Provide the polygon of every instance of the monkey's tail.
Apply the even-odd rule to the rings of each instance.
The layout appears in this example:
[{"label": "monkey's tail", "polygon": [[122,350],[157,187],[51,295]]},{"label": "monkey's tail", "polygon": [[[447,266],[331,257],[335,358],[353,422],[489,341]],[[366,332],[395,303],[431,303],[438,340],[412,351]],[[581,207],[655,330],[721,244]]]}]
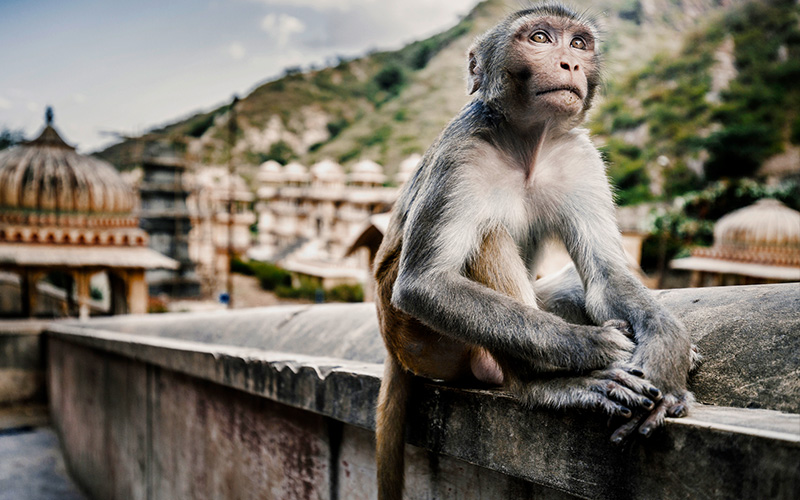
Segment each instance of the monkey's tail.
[{"label": "monkey's tail", "polygon": [[411,382],[411,374],[405,370],[390,353],[386,358],[384,368],[384,374],[380,389],[377,411],[376,432],[376,452],[379,500],[401,500],[404,484],[404,458],[405,440],[404,436],[407,400]]}]

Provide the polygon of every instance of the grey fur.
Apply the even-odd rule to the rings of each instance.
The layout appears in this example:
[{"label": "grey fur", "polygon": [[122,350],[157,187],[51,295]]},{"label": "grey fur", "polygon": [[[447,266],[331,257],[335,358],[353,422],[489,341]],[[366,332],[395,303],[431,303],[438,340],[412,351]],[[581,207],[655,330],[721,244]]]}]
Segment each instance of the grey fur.
[{"label": "grey fur", "polygon": [[[612,435],[617,442],[638,428],[646,436],[668,416],[685,415],[693,398],[685,388],[692,357],[689,336],[679,321],[661,307],[627,267],[603,161],[584,130],[578,129],[599,83],[599,59],[594,49],[596,28],[577,14],[557,4],[547,4],[516,13],[478,39],[470,52],[469,70],[476,96],[450,123],[427,152],[400,197],[376,261],[382,331],[392,362],[436,379],[437,362],[449,353],[485,349],[501,368],[505,386],[525,405],[558,408],[595,408],[612,415],[633,416],[631,422]],[[502,245],[503,269],[519,270],[502,276],[519,295],[505,294],[471,278],[475,267],[494,270],[481,251],[488,240]],[[576,265],[535,284],[536,264],[545,242],[556,237],[562,241]],[[395,492],[392,480],[380,480],[382,499]],[[546,32],[550,46],[528,34]],[[572,47],[579,36],[592,51]],[[460,360],[449,355],[448,368]]]}]

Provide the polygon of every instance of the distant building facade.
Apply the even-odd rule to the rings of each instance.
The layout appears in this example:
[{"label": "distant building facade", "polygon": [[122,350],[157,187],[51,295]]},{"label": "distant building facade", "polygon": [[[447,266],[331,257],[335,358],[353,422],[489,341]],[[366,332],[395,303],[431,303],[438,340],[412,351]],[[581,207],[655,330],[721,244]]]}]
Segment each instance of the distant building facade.
[{"label": "distant building facade", "polygon": [[[208,293],[217,293],[224,290],[229,266],[229,251],[238,256],[244,255],[253,244],[251,228],[256,222],[256,216],[251,207],[255,198],[242,177],[235,174],[231,176],[226,167],[213,166],[209,167],[199,167],[186,179],[190,189],[187,204],[191,218],[191,229],[189,233],[189,256],[197,265],[197,271]],[[233,215],[231,219],[231,199],[233,206]]]},{"label": "distant building facade", "polygon": [[46,125],[38,138],[0,152],[0,288],[2,292],[0,316],[87,316],[95,314],[147,313],[148,292],[145,282],[145,270],[177,268],[177,262],[147,248],[149,237],[139,226],[139,219],[134,213],[136,194],[111,165],[99,159],[78,154],[73,147],[64,142],[52,125],[52,111],[48,108]]},{"label": "distant building facade", "polygon": [[142,161],[142,179],[139,187],[141,199],[141,212],[140,225],[150,236],[150,248],[177,261],[179,265],[177,269],[162,269],[148,271],[147,276],[148,287],[151,295],[165,294],[175,297],[195,297],[201,294],[200,282],[195,271],[195,266],[189,255],[189,234],[191,226],[190,214],[186,202],[189,192],[185,185],[183,177],[187,165],[171,144],[154,141],[145,145]]},{"label": "distant building facade", "polygon": [[773,199],[762,199],[753,205],[731,212],[717,221],[714,228],[714,242],[711,248],[698,248],[692,251],[692,257],[671,260],[670,265],[673,269],[692,271],[691,286],[710,286],[774,283],[800,281],[800,213]]}]

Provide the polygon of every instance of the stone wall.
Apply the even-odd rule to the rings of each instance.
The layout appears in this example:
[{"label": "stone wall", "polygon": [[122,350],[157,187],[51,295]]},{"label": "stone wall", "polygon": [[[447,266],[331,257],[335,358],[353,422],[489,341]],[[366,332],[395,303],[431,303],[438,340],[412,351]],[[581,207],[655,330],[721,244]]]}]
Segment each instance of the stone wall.
[{"label": "stone wall", "polygon": [[34,403],[43,404],[45,397],[45,368],[40,335],[47,322],[34,320],[5,320],[0,322],[0,406]]},{"label": "stone wall", "polygon": [[[283,307],[189,315],[179,314],[97,319],[84,323],[59,323],[49,328],[48,371],[52,420],[61,434],[71,471],[84,489],[97,499],[265,498],[270,499],[375,499],[373,437],[374,407],[381,375],[383,352],[373,308],[369,304]],[[800,498],[800,386],[796,374],[800,342],[800,289],[796,284],[656,292],[659,298],[685,321],[706,359],[692,386],[702,403],[687,419],[673,419],[649,440],[635,439],[618,448],[608,442],[611,430],[600,415],[523,409],[502,391],[450,387],[421,380],[415,384],[407,431],[407,497],[416,499],[529,498]]]}]

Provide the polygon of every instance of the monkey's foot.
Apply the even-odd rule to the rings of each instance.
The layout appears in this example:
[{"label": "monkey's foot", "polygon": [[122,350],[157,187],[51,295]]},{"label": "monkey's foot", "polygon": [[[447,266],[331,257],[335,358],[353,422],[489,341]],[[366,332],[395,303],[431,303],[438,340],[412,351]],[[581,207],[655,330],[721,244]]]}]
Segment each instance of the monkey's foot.
[{"label": "monkey's foot", "polygon": [[627,422],[621,426],[612,434],[611,441],[616,444],[621,443],[638,429],[638,433],[645,437],[650,437],[655,429],[664,425],[665,419],[667,417],[679,418],[688,415],[689,410],[694,402],[694,395],[690,392],[686,391],[681,394],[665,394],[659,403],[648,413],[640,413],[636,415]]}]

